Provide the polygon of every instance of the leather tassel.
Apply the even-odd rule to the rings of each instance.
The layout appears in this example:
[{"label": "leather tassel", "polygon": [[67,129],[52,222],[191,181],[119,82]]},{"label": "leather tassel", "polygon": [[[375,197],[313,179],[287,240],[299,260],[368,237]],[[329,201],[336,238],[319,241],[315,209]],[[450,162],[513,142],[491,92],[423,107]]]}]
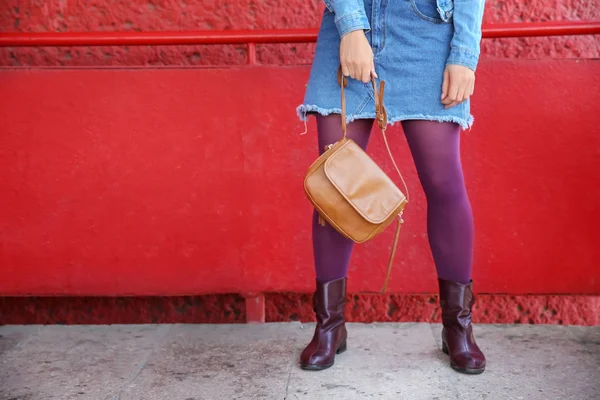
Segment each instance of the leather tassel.
[{"label": "leather tassel", "polygon": [[319,214],[318,218],[318,222],[321,226],[325,227],[326,222],[325,221],[321,214]]}]

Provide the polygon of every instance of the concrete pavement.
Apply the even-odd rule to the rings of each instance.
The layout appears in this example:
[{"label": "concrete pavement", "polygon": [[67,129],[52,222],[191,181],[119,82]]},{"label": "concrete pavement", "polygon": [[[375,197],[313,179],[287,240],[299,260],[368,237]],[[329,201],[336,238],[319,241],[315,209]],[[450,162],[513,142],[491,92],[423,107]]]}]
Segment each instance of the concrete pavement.
[{"label": "concrete pavement", "polygon": [[528,400],[571,399],[575,400],[600,399],[600,327],[578,327],[531,325],[476,325],[476,336],[488,359],[488,368],[484,374],[475,377],[458,374],[449,368],[447,357],[441,352],[439,339],[441,328],[440,324],[349,324],[349,351],[337,357],[335,366],[322,372],[306,372],[297,367],[298,354],[312,336],[313,324],[280,323],[259,325],[124,325],[100,326],[0,326],[0,400],[118,400],[143,400],[300,399],[304,400],[405,399],[443,400],[450,399]]}]

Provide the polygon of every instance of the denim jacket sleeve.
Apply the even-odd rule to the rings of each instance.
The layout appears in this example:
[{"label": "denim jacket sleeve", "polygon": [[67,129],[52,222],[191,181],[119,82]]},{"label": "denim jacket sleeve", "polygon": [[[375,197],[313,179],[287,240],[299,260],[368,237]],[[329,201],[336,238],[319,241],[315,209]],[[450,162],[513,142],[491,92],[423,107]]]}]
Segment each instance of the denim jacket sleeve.
[{"label": "denim jacket sleeve", "polygon": [[352,31],[359,30],[370,30],[370,25],[365,10],[363,0],[324,0],[327,9],[335,15],[334,21],[341,37]]},{"label": "denim jacket sleeve", "polygon": [[454,30],[454,34],[451,43],[451,47],[449,56],[447,60],[447,64],[456,64],[465,66],[475,71],[478,63],[480,52],[480,44],[482,33],[482,22],[485,3],[485,0],[454,0],[453,20]]}]

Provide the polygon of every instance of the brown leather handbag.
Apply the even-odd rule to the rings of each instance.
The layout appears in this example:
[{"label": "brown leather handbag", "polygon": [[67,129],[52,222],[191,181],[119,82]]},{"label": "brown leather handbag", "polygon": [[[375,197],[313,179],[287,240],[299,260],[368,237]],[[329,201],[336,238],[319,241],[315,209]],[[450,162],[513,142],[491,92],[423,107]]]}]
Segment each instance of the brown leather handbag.
[{"label": "brown leather handbag", "polygon": [[310,166],[304,182],[305,194],[319,213],[319,222],[323,225],[327,222],[341,234],[357,243],[362,243],[374,238],[397,219],[397,227],[382,293],[387,289],[400,231],[403,211],[408,201],[408,189],[392,155],[385,133],[387,122],[387,116],[383,101],[385,83],[381,80],[379,92],[375,79],[372,79],[376,112],[376,121],[383,135],[384,141],[393,164],[403,183],[406,192],[406,196],[356,142],[346,137],[346,104],[344,90],[348,80],[338,70],[338,79],[341,89],[341,116],[343,137],[337,142],[326,146],[326,151]]}]

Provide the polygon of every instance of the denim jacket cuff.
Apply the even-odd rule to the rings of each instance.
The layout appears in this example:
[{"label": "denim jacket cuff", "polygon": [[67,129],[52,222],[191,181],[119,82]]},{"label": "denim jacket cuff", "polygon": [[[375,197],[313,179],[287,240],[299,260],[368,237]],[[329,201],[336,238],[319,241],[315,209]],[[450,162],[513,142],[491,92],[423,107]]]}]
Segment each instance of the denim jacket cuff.
[{"label": "denim jacket cuff", "polygon": [[467,67],[476,72],[477,64],[478,66],[479,55],[478,53],[466,48],[458,47],[451,47],[450,53],[447,59],[446,64],[451,64],[462,65]]},{"label": "denim jacket cuff", "polygon": [[368,18],[364,12],[356,12],[348,14],[342,15],[340,18],[335,20],[335,23],[339,33],[340,37],[341,37],[350,32],[358,30],[362,30],[366,31],[370,30],[370,26]]}]

